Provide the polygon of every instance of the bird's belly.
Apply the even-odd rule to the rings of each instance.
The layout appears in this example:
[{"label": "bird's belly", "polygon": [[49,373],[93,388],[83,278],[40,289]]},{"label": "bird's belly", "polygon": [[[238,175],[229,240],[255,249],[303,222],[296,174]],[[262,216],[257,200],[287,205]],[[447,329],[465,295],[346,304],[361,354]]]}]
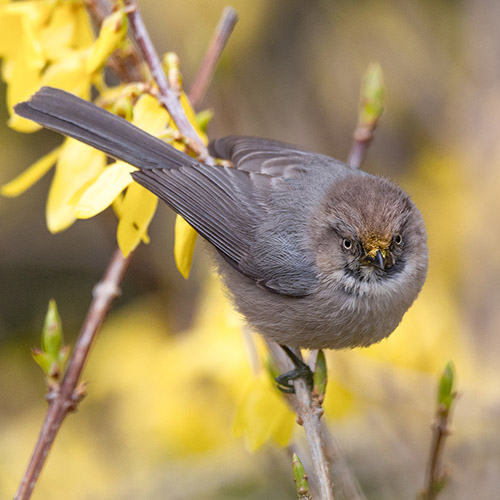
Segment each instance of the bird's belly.
[{"label": "bird's belly", "polygon": [[395,305],[366,295],[362,297],[338,294],[337,300],[331,292],[325,297],[320,297],[316,294],[303,297],[292,297],[273,293],[256,285],[253,281],[244,277],[234,269],[226,269],[222,276],[236,308],[245,318],[251,327],[268,339],[290,346],[316,349],[323,348],[339,349],[349,347],[368,346],[386,337],[396,328],[408,306],[395,307]]}]

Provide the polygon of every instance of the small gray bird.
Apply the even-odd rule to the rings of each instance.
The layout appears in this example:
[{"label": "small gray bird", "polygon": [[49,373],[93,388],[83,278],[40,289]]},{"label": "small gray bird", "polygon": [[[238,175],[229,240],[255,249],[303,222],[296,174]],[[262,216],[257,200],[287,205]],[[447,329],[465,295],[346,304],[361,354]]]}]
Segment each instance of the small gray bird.
[{"label": "small gray bird", "polygon": [[90,103],[58,89],[43,88],[30,99],[16,106],[16,113],[58,132],[75,138],[140,169],[132,174],[134,180],[155,194],[189,222],[214,248],[213,252],[219,272],[231,295],[235,305],[253,328],[267,338],[287,346],[313,348],[340,348],[370,345],[386,337],[395,329],[423,286],[427,274],[428,253],[424,223],[421,214],[405,192],[389,181],[350,167],[332,158],[281,142],[251,137],[228,137],[216,140],[208,148],[214,157],[230,160],[233,166],[207,166],[116,116]]}]

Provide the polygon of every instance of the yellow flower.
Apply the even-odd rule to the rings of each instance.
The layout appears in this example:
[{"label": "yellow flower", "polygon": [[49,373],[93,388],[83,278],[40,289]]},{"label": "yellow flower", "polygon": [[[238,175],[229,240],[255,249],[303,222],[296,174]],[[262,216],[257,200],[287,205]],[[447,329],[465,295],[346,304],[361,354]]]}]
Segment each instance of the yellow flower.
[{"label": "yellow flower", "polygon": [[[54,86],[88,99],[93,82],[99,87],[102,79],[101,70],[110,54],[125,41],[127,28],[126,16],[122,10],[113,13],[103,23],[98,38],[94,41],[83,4],[76,2],[61,2],[57,0],[0,3],[0,55],[2,61],[2,76],[7,84],[7,103],[10,113],[9,126],[19,131],[32,132],[41,128],[38,124],[12,114],[13,105],[27,99],[41,86]],[[36,162],[25,172],[0,189],[4,196],[18,196],[37,181],[56,163],[56,170],[47,201],[46,215],[48,228],[52,232],[63,231],[78,218],[90,218],[112,205],[119,218],[117,240],[124,255],[128,255],[142,241],[148,242],[147,229],[156,208],[157,200],[152,194],[132,183],[131,171],[135,168],[122,162],[116,162],[106,167],[106,155],[72,140],[66,140],[61,147],[49,153]],[[178,131],[167,112],[152,96],[145,94],[140,97],[133,108],[133,124],[157,137],[169,136],[178,141],[178,134],[166,133],[168,129]],[[184,277],[188,277],[197,233],[180,218],[176,224],[175,256],[178,268]],[[208,142],[185,95],[179,87],[179,97],[184,111],[203,141]],[[126,88],[118,90],[110,89],[100,97],[115,100],[122,97],[131,100]],[[176,147],[183,148],[183,142],[173,142]]]},{"label": "yellow flower", "polygon": [[234,420],[233,429],[235,435],[244,437],[246,443],[250,450],[255,451],[271,440],[282,446],[286,446],[290,440],[295,420],[295,416],[276,389],[272,387],[268,375],[264,373],[252,380],[240,403]]},{"label": "yellow flower", "polygon": [[[0,6],[0,57],[3,58],[2,75],[7,84],[7,103],[10,114],[15,104],[26,99],[42,85],[50,85],[59,87],[84,97],[88,97],[91,81],[91,74],[85,70],[85,64],[91,41],[90,28],[86,19],[83,5],[75,2],[60,2],[56,0],[41,0],[43,1],[12,2]],[[8,125],[19,131],[30,132],[40,129],[39,125],[12,114]]]},{"label": "yellow flower", "polygon": [[[127,188],[124,198],[116,203],[115,207],[119,220],[117,232],[117,239],[122,253],[126,256],[137,247],[141,240],[148,241],[146,231],[157,207],[157,198],[151,193],[133,182],[130,172],[136,168],[124,162],[117,161],[104,169],[88,184],[82,192],[75,206],[77,218],[89,218],[101,212],[115,202],[122,191]],[[144,94],[138,100],[133,109],[133,124],[153,135],[158,137],[164,132],[170,122],[170,118],[166,110],[150,95]]]},{"label": "yellow flower", "polygon": [[187,279],[189,276],[197,233],[182,217],[178,215],[175,222],[175,233],[174,256],[177,268],[183,277]]},{"label": "yellow flower", "polygon": [[73,139],[66,139],[64,143],[56,165],[56,171],[49,192],[46,209],[47,228],[54,233],[67,229],[76,219],[76,201],[85,187],[104,169],[106,162],[106,156],[93,148]]},{"label": "yellow flower", "polygon": [[119,10],[109,16],[103,21],[99,35],[92,48],[86,64],[86,72],[91,73],[102,68],[110,54],[114,52],[126,38],[127,30],[127,18],[123,10]]},{"label": "yellow flower", "polygon": [[58,147],[53,150],[35,162],[26,170],[13,180],[1,187],[1,194],[8,197],[14,197],[19,195],[28,189],[45,175],[55,163],[61,151],[61,147]]}]

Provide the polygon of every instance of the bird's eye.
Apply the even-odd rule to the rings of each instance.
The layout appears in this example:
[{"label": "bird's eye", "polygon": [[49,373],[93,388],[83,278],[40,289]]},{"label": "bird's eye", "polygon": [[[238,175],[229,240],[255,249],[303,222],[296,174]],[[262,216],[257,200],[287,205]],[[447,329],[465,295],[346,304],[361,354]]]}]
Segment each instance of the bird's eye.
[{"label": "bird's eye", "polygon": [[400,245],[401,245],[403,241],[402,237],[400,233],[397,233],[394,237],[394,243],[399,246]]},{"label": "bird's eye", "polygon": [[342,241],[343,248],[347,250],[350,250],[352,247],[352,241],[350,239],[346,238],[345,237]]}]

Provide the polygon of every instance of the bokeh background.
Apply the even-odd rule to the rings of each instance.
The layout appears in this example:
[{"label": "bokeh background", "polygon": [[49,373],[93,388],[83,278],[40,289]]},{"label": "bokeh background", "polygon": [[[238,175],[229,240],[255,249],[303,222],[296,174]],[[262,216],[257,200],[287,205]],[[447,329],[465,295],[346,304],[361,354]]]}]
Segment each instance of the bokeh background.
[{"label": "bokeh background", "polygon": [[[500,4],[495,0],[360,1],[234,0],[240,19],[203,105],[216,111],[208,135],[249,134],[282,139],[342,159],[347,157],[356,121],[360,81],[369,62],[376,59],[384,70],[387,105],[364,169],[397,180],[411,195],[424,214],[429,234],[430,276],[418,300],[391,338],[369,349],[329,353],[330,383],[325,415],[368,499],[414,498],[424,481],[437,378],[448,359],[455,362],[460,393],[444,458],[451,476],[442,499],[500,499],[500,334],[500,29]],[[253,376],[239,318],[232,312],[202,252],[196,252],[191,279],[182,280],[173,263],[173,214],[161,206],[151,227],[151,243],[136,252],[120,297],[105,324],[84,375],[89,393],[77,413],[66,421],[33,499],[294,499],[288,452],[272,443],[251,453],[244,438],[234,435],[234,418]],[[99,279],[115,246],[115,217],[110,211],[54,236],[46,230],[44,208],[50,175],[20,198],[0,200],[0,498],[12,497],[36,438],[45,410],[43,377],[30,355],[30,347],[37,344],[49,298],[57,299],[68,343],[75,339],[89,303],[93,286]],[[225,3],[219,0],[140,0],[144,18],[159,51],[175,51],[180,55],[185,85],[188,89]],[[6,128],[5,86],[0,87],[1,184],[6,183],[61,140],[47,131],[25,136]]]}]

